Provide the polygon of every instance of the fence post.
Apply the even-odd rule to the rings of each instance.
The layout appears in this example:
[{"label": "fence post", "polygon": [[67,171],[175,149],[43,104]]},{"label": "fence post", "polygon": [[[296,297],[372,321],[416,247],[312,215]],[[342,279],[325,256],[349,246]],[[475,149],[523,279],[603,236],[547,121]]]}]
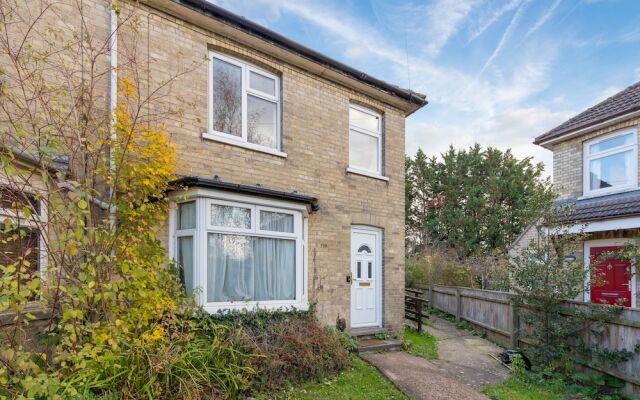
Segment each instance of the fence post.
[{"label": "fence post", "polygon": [[416,305],[417,327],[419,332],[423,331],[422,330],[422,301],[418,299],[416,301]]},{"label": "fence post", "polygon": [[434,303],[434,286],[435,285],[431,284],[429,286],[429,306],[432,310],[433,309],[435,308]]},{"label": "fence post", "polygon": [[509,304],[509,321],[510,339],[511,349],[517,349],[519,344],[518,332],[519,328],[519,321],[518,308],[514,303],[512,298]]},{"label": "fence post", "polygon": [[461,288],[457,287],[456,288],[455,296],[456,298],[456,310],[455,314],[456,322],[460,322],[462,313]]}]

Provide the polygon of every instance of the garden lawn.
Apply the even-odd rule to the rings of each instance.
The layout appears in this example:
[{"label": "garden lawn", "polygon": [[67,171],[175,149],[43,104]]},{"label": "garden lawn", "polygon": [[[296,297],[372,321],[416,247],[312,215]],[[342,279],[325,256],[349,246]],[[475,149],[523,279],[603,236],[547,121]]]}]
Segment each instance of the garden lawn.
[{"label": "garden lawn", "polygon": [[566,398],[563,394],[563,388],[559,386],[550,384],[536,383],[527,382],[512,376],[500,383],[483,388],[482,392],[494,400],[537,400],[541,399],[548,400],[562,400]]},{"label": "garden lawn", "polygon": [[337,400],[407,400],[409,399],[373,367],[359,358],[354,356],[352,360],[352,366],[335,377],[321,382],[311,382],[293,388],[285,392],[256,395],[257,400],[277,399],[282,400],[314,400],[318,399]]},{"label": "garden lawn", "polygon": [[403,340],[408,347],[407,351],[423,358],[430,360],[438,358],[437,347],[437,339],[427,332],[420,332],[415,329],[409,327],[405,327]]}]

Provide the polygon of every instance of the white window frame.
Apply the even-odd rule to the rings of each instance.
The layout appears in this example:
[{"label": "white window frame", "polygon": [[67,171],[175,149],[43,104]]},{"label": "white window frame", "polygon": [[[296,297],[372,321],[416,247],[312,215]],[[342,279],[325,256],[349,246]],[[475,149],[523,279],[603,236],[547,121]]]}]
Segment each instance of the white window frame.
[{"label": "white window frame", "polygon": [[[634,128],[618,131],[583,142],[583,198],[588,197],[593,197],[638,189],[638,157],[637,130]],[[628,184],[609,188],[596,189],[592,190],[590,187],[590,162],[604,157],[624,152],[632,150],[632,160],[631,170],[627,172],[627,176]],[[595,153],[591,153],[589,149],[591,145],[620,136],[626,135],[632,133],[633,142],[629,144],[620,146]]]},{"label": "white window frame", "polygon": [[[278,76],[248,63],[237,59],[214,51],[209,51],[208,86],[208,122],[207,131],[202,134],[203,138],[234,145],[283,157],[288,157],[282,150],[281,119],[281,81]],[[213,59],[218,59],[238,67],[241,69],[241,102],[242,106],[241,115],[241,137],[213,130],[213,101],[214,97],[213,88]],[[274,148],[248,142],[247,105],[249,95],[272,102],[276,104],[276,147]],[[275,82],[275,95],[270,95],[266,93],[251,89],[249,84],[251,71],[255,73],[274,80]]]},{"label": "white window frame", "polygon": [[[39,213],[32,213],[30,217],[27,218],[22,211],[15,212],[16,210],[0,207],[0,219],[10,219],[12,224],[16,225],[18,228],[22,228],[38,229],[38,253],[39,263],[38,268],[40,277],[44,282],[47,279],[48,257],[45,234],[41,228],[45,228],[47,224],[48,216],[46,204],[39,200],[35,200],[38,202]],[[26,193],[27,196],[35,196],[33,193]]]},{"label": "white window frame", "polygon": [[[169,227],[170,231],[169,244],[169,257],[177,260],[177,238],[183,236],[194,236],[194,270],[193,277],[197,303],[207,312],[214,313],[219,311],[267,309],[272,310],[285,310],[292,309],[305,310],[309,307],[308,303],[307,282],[308,278],[307,267],[307,210],[305,205],[296,203],[226,192],[213,189],[194,188],[173,196],[170,210]],[[207,242],[209,233],[216,233],[292,240],[296,241],[296,297],[292,300],[244,301],[222,302],[207,302]],[[251,209],[252,223],[250,229],[213,226],[210,220],[210,208],[212,204],[227,205]],[[260,230],[260,211],[267,211],[285,213],[294,215],[294,233]],[[196,200],[196,229],[177,230],[178,204]]]},{"label": "white window frame", "polygon": [[[352,131],[370,136],[377,139],[377,170],[371,170],[351,165],[350,152],[349,153],[349,166],[347,169],[348,172],[385,180],[389,179],[382,175],[383,160],[382,159],[382,147],[383,143],[382,139],[383,131],[383,119],[381,114],[365,107],[354,104],[349,104],[349,110],[354,109],[378,118],[378,127],[375,131],[363,128],[354,125],[353,126],[349,120],[349,138]],[[349,140],[349,146],[351,146],[350,139]]]}]

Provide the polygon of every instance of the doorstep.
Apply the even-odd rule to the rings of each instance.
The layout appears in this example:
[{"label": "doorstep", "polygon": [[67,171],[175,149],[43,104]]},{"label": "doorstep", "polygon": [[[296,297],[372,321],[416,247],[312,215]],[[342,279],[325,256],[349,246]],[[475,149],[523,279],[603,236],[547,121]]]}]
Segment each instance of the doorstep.
[{"label": "doorstep", "polygon": [[358,344],[357,349],[358,353],[373,352],[383,351],[400,350],[402,347],[402,341],[397,339],[379,339],[361,338],[357,340]]},{"label": "doorstep", "polygon": [[377,335],[382,334],[387,334],[391,332],[388,328],[380,327],[366,327],[362,328],[354,328],[350,329],[350,334],[357,338],[373,338]]}]

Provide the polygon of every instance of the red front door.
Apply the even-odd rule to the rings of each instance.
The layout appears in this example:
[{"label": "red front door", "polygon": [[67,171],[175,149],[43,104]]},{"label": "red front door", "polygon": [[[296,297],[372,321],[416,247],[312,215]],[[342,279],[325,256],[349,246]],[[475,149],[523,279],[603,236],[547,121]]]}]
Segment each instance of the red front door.
[{"label": "red front door", "polygon": [[599,260],[599,256],[603,253],[608,252],[613,252],[621,250],[622,246],[605,246],[601,247],[591,247],[590,252],[592,263],[597,263],[597,277],[592,276],[592,282],[600,281],[603,282],[600,286],[591,285],[591,302],[598,303],[616,304],[631,307],[631,282],[629,272],[629,262],[610,257],[605,260]]}]

